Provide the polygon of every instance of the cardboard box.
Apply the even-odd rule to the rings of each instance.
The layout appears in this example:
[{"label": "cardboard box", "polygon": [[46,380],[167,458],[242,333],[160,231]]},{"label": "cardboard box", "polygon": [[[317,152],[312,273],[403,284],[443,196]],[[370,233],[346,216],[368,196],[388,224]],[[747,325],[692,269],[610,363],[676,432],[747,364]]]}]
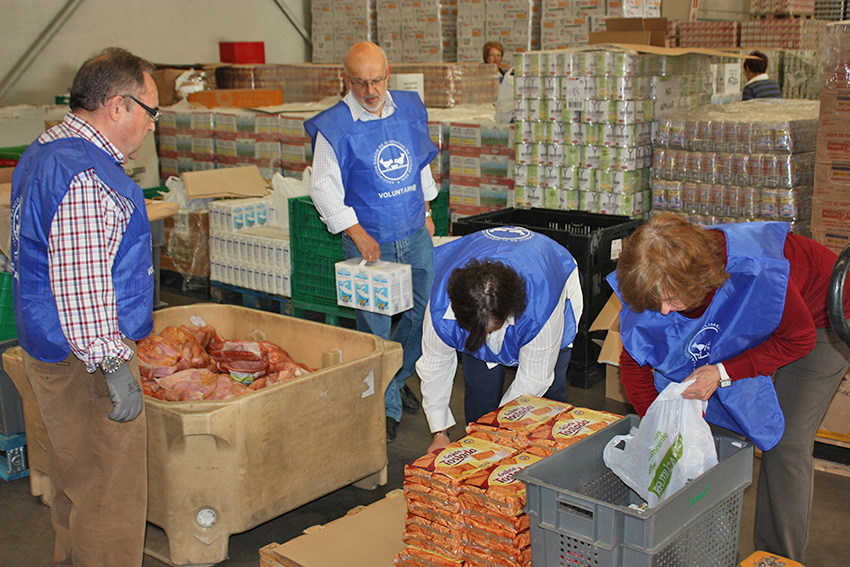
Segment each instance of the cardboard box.
[{"label": "cardboard box", "polygon": [[184,69],[163,67],[157,69],[151,74],[157,87],[159,98],[159,107],[168,106],[176,102],[181,98],[175,89],[175,82],[178,77],[187,71]]},{"label": "cardboard box", "polygon": [[224,63],[247,64],[265,64],[265,59],[264,42],[261,41],[257,42],[219,42],[220,61]]},{"label": "cardboard box", "polygon": [[629,44],[648,45],[660,47],[666,47],[667,25],[667,18],[607,18],[606,23],[606,32],[593,32],[589,34],[589,44]]},{"label": "cardboard box", "polygon": [[818,126],[815,158],[817,163],[850,163],[850,127],[845,117],[838,115],[825,116],[821,115]]},{"label": "cardboard box", "polygon": [[629,403],[620,379],[619,362],[620,354],[623,348],[620,332],[619,312],[623,307],[616,294],[612,294],[607,302],[589,328],[588,332],[607,331],[606,337],[603,341],[592,339],[596,343],[601,345],[601,351],[597,361],[606,365],[606,397],[624,403]]},{"label": "cardboard box", "polygon": [[828,231],[837,234],[850,234],[850,202],[842,198],[826,198],[812,197],[812,208],[811,227],[812,231]]},{"label": "cardboard box", "polygon": [[200,104],[209,108],[222,107],[239,107],[250,108],[279,105],[283,103],[283,92],[279,89],[216,89],[195,92],[188,95],[188,101]]},{"label": "cardboard box", "polygon": [[182,173],[181,177],[185,185],[188,198],[235,197],[264,197],[268,192],[268,187],[257,166],[252,165],[202,171],[190,171]]},{"label": "cardboard box", "polygon": [[403,492],[395,489],[383,499],[363,508],[352,510],[348,515],[327,524],[305,530],[305,534],[283,544],[272,543],[260,549],[260,567],[338,567],[344,565],[378,567],[392,567],[395,555],[402,551],[405,545],[402,539],[407,508]]},{"label": "cardboard box", "polygon": [[[223,337],[241,340],[269,339],[285,348],[296,360],[318,370],[279,385],[252,392],[235,399],[169,402],[145,396],[148,434],[148,521],[164,530],[168,540],[146,538],[146,553],[172,565],[211,565],[226,560],[229,536],[249,529],[349,484],[369,489],[387,482],[384,402],[382,393],[402,363],[401,345],[364,333],[233,305],[197,304],[154,311],[154,333],[170,325],[190,324],[191,316],[200,316]],[[20,346],[3,353],[3,365],[22,396],[29,457],[32,495],[50,498],[47,457],[48,437],[23,366]],[[217,515],[214,526],[203,529],[195,520],[198,511],[210,507]],[[398,522],[399,535],[404,520]],[[369,562],[350,564],[375,565]]]}]

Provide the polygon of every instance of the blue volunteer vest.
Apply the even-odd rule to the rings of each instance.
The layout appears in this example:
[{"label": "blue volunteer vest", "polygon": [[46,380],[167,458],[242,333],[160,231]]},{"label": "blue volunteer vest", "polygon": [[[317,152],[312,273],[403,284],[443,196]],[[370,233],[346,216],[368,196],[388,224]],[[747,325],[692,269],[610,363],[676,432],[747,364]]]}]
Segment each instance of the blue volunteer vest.
[{"label": "blue volunteer vest", "polygon": [[[625,348],[638,364],[648,364],[655,369],[655,386],[660,392],[672,381],[681,382],[697,367],[724,361],[760,344],[776,330],[782,317],[789,275],[789,263],[782,252],[789,227],[787,223],[757,222],[714,226],[725,234],[727,249],[727,271],[731,277],[715,294],[705,313],[697,319],[690,319],[676,312],[664,315],[656,311],[633,312],[624,302],[620,316],[622,341]],[[784,430],[784,420],[770,376],[758,376],[734,381],[730,387],[717,389],[709,400],[705,416],[708,421],[744,435],[762,450],[769,450],[779,441]],[[615,272],[608,275],[608,281],[619,295]]]},{"label": "blue volunteer vest", "polygon": [[[524,278],[528,302],[525,312],[515,319],[515,325],[508,326],[501,351],[497,355],[485,344],[477,351],[469,354],[483,361],[517,367],[520,348],[536,337],[559,304],[561,294],[568,278],[576,269],[576,262],[567,249],[545,236],[520,227],[506,226],[477,232],[438,247],[434,249],[435,275],[430,301],[431,318],[436,333],[446,344],[462,352],[469,333],[461,328],[455,320],[443,318],[450,304],[447,289],[449,277],[456,268],[464,267],[471,258],[499,261],[511,267]],[[561,348],[569,347],[575,339],[577,328],[572,301],[582,305],[582,296],[568,297],[564,309],[564,327]]]},{"label": "blue volunteer vest", "polygon": [[305,122],[304,126],[315,146],[316,133],[320,131],[333,148],[339,163],[345,195],[344,203],[355,210],[359,224],[379,243],[392,242],[406,238],[418,231],[425,224],[425,206],[420,171],[432,161],[439,151],[429,136],[426,110],[417,93],[393,90],[392,95],[397,110],[390,116],[381,120],[353,121],[349,107],[343,101]]},{"label": "blue volunteer vest", "polygon": [[134,210],[116,254],[112,270],[120,331],[130,339],[139,340],[149,335],[153,327],[152,315],[154,286],[150,228],[142,191],[126,174],[122,166],[100,148],[81,138],[66,138],[42,144],[34,143],[26,150],[14,172],[11,197],[13,226],[11,243],[14,272],[13,292],[17,332],[21,347],[36,359],[48,362],[57,362],[66,358],[71,351],[60,325],[56,303],[50,285],[47,250],[49,233],[54,216],[74,176],[93,166],[98,177],[117,193],[132,201]]}]

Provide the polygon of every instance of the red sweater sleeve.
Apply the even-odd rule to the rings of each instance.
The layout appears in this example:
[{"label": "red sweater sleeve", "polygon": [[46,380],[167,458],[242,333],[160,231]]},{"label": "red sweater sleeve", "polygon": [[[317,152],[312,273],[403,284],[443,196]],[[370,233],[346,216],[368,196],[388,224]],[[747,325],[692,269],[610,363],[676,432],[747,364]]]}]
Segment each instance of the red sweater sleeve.
[{"label": "red sweater sleeve", "polygon": [[650,365],[641,366],[632,358],[624,348],[621,352],[619,361],[620,367],[621,379],[627,397],[639,415],[643,417],[647,410],[658,394],[654,384],[654,380]]},{"label": "red sweater sleeve", "polygon": [[781,367],[805,356],[814,348],[816,341],[816,330],[812,314],[793,280],[789,279],[782,318],[777,329],[763,342],[733,358],[723,361],[728,374],[734,380],[761,375],[769,375]]}]

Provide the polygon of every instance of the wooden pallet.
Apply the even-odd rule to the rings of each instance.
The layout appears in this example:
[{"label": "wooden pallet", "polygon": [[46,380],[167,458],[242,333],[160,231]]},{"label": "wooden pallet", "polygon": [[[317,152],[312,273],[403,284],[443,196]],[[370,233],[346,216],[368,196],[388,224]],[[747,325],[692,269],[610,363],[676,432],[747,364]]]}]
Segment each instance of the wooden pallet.
[{"label": "wooden pallet", "polygon": [[814,19],[814,13],[801,14],[789,13],[765,13],[761,14],[752,14],[751,17],[754,20],[767,20],[790,19]]},{"label": "wooden pallet", "polygon": [[244,288],[212,280],[210,280],[210,296],[213,302],[241,305],[245,307],[278,313],[285,315],[290,315],[292,311],[289,297],[269,294],[261,291]]}]

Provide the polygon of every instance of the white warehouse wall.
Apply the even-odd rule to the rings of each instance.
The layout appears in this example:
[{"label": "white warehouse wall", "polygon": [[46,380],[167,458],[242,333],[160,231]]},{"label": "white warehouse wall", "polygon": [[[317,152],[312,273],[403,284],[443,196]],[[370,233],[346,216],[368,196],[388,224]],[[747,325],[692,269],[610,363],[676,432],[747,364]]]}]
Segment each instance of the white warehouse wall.
[{"label": "white warehouse wall", "polygon": [[[66,93],[76,71],[84,60],[108,46],[120,46],[157,64],[193,64],[219,62],[219,41],[264,41],[266,63],[303,63],[311,60],[311,49],[274,0],[82,0],[64,24],[32,63],[0,100],[0,106],[24,104],[53,104],[55,94]],[[5,86],[12,70],[69,0],[0,0],[0,88]],[[310,33],[310,0],[276,0],[287,6],[298,22]]]}]

